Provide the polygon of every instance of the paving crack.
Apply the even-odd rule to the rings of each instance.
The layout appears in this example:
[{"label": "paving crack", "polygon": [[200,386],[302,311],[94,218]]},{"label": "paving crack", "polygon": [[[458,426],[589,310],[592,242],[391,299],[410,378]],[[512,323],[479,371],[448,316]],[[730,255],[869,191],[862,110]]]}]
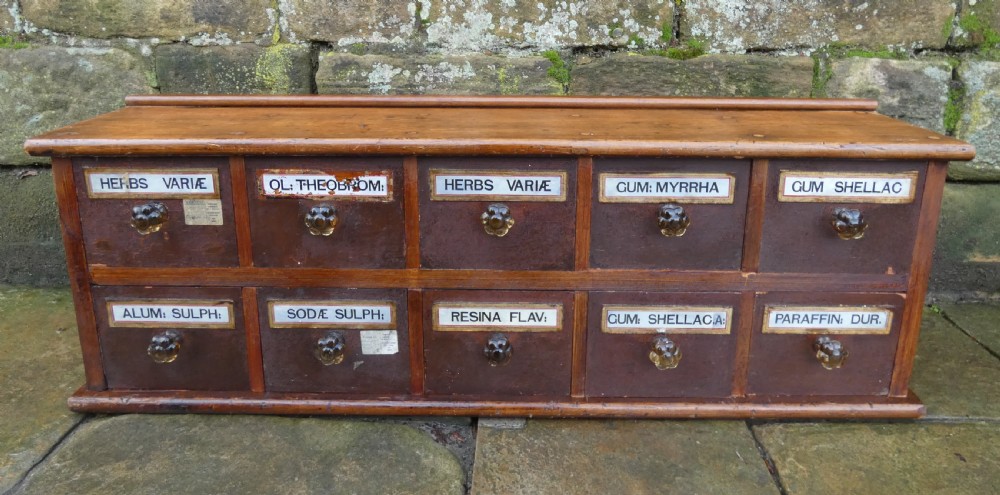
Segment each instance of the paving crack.
[{"label": "paving crack", "polygon": [[953,319],[949,315],[946,311],[942,311],[941,314],[944,318],[947,321],[989,353],[989,354],[1000,361],[1000,353],[999,353],[977,338],[965,329]]},{"label": "paving crack", "polygon": [[750,421],[746,421],[745,424],[769,473],[780,495],[788,495],[788,491],[783,482],[775,463],[764,445],[757,435]]},{"label": "paving crack", "polygon": [[56,450],[63,445],[70,436],[81,426],[93,418],[91,415],[82,415],[68,430],[64,432],[50,448],[43,454],[41,458],[32,465],[18,480],[9,490],[3,493],[3,495],[13,495],[19,492],[23,485],[28,479],[34,471],[47,461]]}]

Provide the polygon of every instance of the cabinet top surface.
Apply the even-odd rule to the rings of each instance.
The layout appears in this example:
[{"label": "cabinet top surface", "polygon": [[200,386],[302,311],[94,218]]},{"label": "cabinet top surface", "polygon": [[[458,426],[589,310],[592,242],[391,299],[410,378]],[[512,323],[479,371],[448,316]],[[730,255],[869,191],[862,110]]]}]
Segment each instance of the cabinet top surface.
[{"label": "cabinet top surface", "polygon": [[286,154],[477,155],[610,155],[773,158],[786,157],[820,158],[969,160],[975,156],[973,145],[875,113],[874,102],[863,100],[814,100],[674,98],[442,97],[358,97],[344,96],[280,97],[155,96],[129,98],[127,107],[29,139],[24,147],[32,155],[167,155]]}]

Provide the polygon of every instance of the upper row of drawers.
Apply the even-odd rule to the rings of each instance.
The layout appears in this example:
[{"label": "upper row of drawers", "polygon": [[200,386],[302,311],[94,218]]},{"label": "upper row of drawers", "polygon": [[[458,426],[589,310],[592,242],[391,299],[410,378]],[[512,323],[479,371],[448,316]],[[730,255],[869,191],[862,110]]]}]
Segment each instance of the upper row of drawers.
[{"label": "upper row of drawers", "polygon": [[[420,267],[436,269],[572,270],[579,267],[576,258],[577,236],[590,229],[588,268],[699,270],[741,270],[745,239],[760,243],[760,272],[903,273],[909,270],[926,165],[918,162],[772,160],[765,179],[762,233],[745,236],[752,167],[751,160],[594,158],[591,183],[579,190],[591,190],[589,215],[578,212],[578,162],[572,158],[418,158],[418,220],[406,214],[403,158],[388,157],[249,157],[245,158],[249,228],[255,267],[406,268],[406,223],[418,225]],[[88,263],[144,267],[239,266],[231,172],[228,158],[96,158],[75,160],[75,174]],[[131,224],[133,209],[154,201],[163,204],[168,219],[158,232],[142,236]],[[869,227],[861,239],[841,240],[833,225],[837,208],[859,209]],[[661,233],[661,205],[678,205],[691,222],[681,236]],[[338,221],[331,235],[314,235],[306,225],[306,216],[321,205],[330,206]],[[513,222],[505,236],[491,235],[483,225],[488,210],[496,202],[506,206]],[[358,176],[366,176],[367,194],[355,182],[355,195],[326,191],[327,197],[306,197],[331,183],[345,189]],[[527,179],[528,189],[508,190],[508,180]],[[332,174],[336,181],[317,186],[316,178]],[[210,186],[193,182],[208,172]],[[491,192],[479,181],[493,178]]]}]

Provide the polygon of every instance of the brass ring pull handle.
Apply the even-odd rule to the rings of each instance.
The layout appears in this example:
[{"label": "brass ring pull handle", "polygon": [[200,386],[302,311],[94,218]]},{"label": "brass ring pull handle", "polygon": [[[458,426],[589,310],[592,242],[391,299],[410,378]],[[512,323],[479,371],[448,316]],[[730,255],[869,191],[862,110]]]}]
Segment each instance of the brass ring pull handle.
[{"label": "brass ring pull handle", "polygon": [[833,213],[833,219],[831,223],[839,238],[846,240],[857,239],[861,239],[864,235],[868,226],[861,211],[857,209],[843,208],[836,208]]},{"label": "brass ring pull handle", "polygon": [[168,211],[165,205],[159,202],[150,202],[132,208],[130,225],[136,229],[139,234],[146,235],[160,231],[162,227],[167,221],[169,217]]},{"label": "brass ring pull handle", "polygon": [[311,208],[306,214],[304,220],[310,234],[316,236],[328,236],[333,233],[339,222],[339,218],[335,207],[327,204],[320,204]]},{"label": "brass ring pull handle", "polygon": [[176,360],[181,348],[182,338],[180,333],[172,330],[168,330],[153,336],[147,349],[147,353],[154,362],[162,364],[170,363]]},{"label": "brass ring pull handle", "polygon": [[314,355],[322,364],[326,366],[339,364],[344,361],[345,355],[346,343],[342,333],[338,332],[331,332],[319,339],[316,344],[314,350]]},{"label": "brass ring pull handle", "polygon": [[496,366],[503,365],[510,361],[512,354],[512,346],[507,336],[503,334],[497,333],[490,336],[484,349],[484,353],[491,366]]},{"label": "brass ring pull handle", "polygon": [[830,370],[841,368],[844,364],[849,354],[846,348],[844,348],[841,342],[832,339],[828,336],[820,336],[813,342],[813,349],[816,354],[816,358],[825,369]]},{"label": "brass ring pull handle", "polygon": [[678,367],[682,356],[680,347],[665,335],[659,335],[653,341],[652,348],[649,354],[649,358],[658,370],[664,370],[673,369]]},{"label": "brass ring pull handle", "polygon": [[487,234],[498,237],[502,237],[506,235],[515,222],[507,205],[499,203],[489,204],[486,210],[481,216],[482,223]]},{"label": "brass ring pull handle", "polygon": [[684,235],[691,222],[691,219],[682,206],[675,204],[664,204],[659,206],[658,215],[658,226],[662,235],[668,237],[679,237]]}]

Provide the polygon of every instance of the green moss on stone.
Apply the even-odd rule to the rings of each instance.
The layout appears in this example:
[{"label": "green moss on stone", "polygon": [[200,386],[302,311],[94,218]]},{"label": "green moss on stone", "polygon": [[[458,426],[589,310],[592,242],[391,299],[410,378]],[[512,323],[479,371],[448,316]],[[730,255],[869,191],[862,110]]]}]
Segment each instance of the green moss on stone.
[{"label": "green moss on stone", "polygon": [[508,72],[509,67],[504,66],[497,69],[497,76],[501,95],[512,95],[520,93],[520,86],[518,78],[515,76],[511,76]]},{"label": "green moss on stone", "polygon": [[570,76],[569,68],[558,52],[554,50],[548,50],[542,53],[542,56],[550,61],[552,65],[547,69],[547,74],[560,87],[563,94],[567,93],[569,88]]},{"label": "green moss on stone", "polygon": [[959,18],[959,25],[964,31],[968,33],[973,44],[980,45],[984,51],[991,51],[1000,45],[1000,33],[993,29],[989,24],[974,13],[970,13]]},{"label": "green moss on stone", "polygon": [[688,39],[680,47],[671,47],[662,51],[661,55],[665,56],[672,59],[681,60],[688,60],[705,54],[705,43],[703,40],[695,39]]},{"label": "green moss on stone", "polygon": [[291,54],[297,47],[292,44],[276,44],[267,48],[262,56],[257,60],[255,68],[255,77],[262,82],[265,88],[269,91],[276,94],[283,94],[292,92],[292,83],[289,73],[289,69],[292,64]]},{"label": "green moss on stone", "polygon": [[21,49],[26,48],[30,45],[26,42],[16,40],[13,36],[0,35],[0,49]]},{"label": "green moss on stone", "polygon": [[952,85],[948,91],[948,96],[944,111],[944,128],[947,134],[954,135],[962,114],[962,104],[965,94],[964,87],[960,85]]}]

